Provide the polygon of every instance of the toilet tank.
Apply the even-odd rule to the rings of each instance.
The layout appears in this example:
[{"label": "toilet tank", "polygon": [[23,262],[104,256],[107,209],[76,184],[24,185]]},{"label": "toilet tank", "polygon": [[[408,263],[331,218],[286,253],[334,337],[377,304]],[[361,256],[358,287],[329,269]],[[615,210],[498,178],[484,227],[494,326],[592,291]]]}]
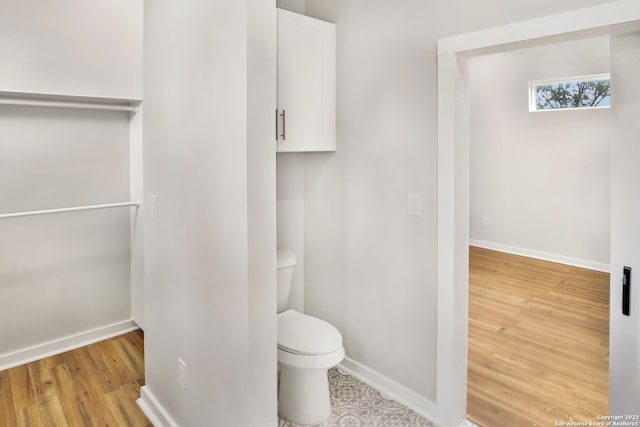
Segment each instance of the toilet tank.
[{"label": "toilet tank", "polygon": [[289,297],[293,275],[293,272],[296,262],[295,254],[291,251],[286,249],[277,249],[277,312],[279,313],[287,310],[288,306]]}]

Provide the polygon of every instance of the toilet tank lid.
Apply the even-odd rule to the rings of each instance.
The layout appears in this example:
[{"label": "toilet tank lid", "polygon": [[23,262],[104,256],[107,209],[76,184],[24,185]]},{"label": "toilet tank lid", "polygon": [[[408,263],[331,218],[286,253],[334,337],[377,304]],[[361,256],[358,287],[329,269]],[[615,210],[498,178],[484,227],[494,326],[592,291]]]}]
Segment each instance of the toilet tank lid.
[{"label": "toilet tank lid", "polygon": [[296,264],[296,259],[294,254],[292,251],[285,249],[277,249],[277,267],[278,269],[292,266]]}]

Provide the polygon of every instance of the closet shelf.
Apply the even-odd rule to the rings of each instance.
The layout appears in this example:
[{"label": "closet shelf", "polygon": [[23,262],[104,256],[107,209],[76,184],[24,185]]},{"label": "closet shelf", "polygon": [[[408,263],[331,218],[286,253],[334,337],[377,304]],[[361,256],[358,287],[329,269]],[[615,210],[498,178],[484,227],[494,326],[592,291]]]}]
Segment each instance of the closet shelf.
[{"label": "closet shelf", "polygon": [[87,109],[116,111],[137,112],[141,101],[142,100],[116,98],[94,97],[90,97],[70,95],[50,94],[44,94],[24,92],[12,92],[0,91],[0,105],[26,106],[62,108]]},{"label": "closet shelf", "polygon": [[138,208],[140,205],[140,201],[131,201],[129,202],[123,202],[103,204],[82,206],[63,208],[52,209],[32,211],[17,212],[11,213],[0,214],[0,219],[12,218],[29,216],[51,214],[83,211],[114,208],[123,207],[134,207]]}]

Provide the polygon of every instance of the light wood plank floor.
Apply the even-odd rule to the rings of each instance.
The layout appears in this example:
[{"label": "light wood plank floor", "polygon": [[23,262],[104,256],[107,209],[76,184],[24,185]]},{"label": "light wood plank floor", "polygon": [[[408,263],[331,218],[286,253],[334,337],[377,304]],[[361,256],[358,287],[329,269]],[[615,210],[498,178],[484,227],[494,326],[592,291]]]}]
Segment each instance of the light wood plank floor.
[{"label": "light wood plank floor", "polygon": [[122,426],[153,427],[134,401],[139,397],[140,386],[144,384],[143,335],[141,331],[136,331],[75,350],[0,372],[0,427],[118,427]]},{"label": "light wood plank floor", "polygon": [[554,426],[556,421],[595,421],[598,415],[609,415],[608,345],[609,341],[609,274],[472,247],[470,251],[468,407],[469,418],[482,427],[523,426]]}]

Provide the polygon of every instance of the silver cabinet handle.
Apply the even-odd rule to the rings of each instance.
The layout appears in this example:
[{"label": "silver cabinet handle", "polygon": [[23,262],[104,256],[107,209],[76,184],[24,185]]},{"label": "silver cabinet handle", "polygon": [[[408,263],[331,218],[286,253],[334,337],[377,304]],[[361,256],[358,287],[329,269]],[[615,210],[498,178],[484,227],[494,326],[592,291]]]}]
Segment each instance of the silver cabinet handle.
[{"label": "silver cabinet handle", "polygon": [[287,111],[283,110],[281,115],[282,119],[282,132],[281,136],[283,141],[287,140],[286,139],[286,112]]}]

